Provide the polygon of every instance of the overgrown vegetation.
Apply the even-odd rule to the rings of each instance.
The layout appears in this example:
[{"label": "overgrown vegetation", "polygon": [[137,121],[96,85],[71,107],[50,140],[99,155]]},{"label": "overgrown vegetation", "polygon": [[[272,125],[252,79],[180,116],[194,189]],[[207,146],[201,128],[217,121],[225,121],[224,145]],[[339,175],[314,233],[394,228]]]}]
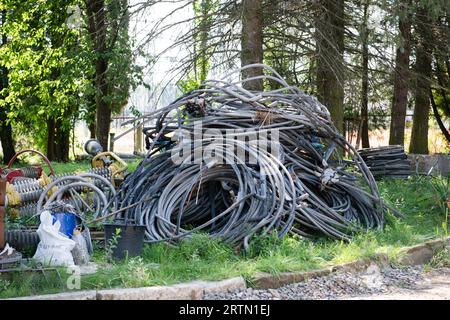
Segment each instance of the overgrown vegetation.
[{"label": "overgrown vegetation", "polygon": [[[237,252],[221,241],[211,239],[205,234],[197,234],[191,239],[174,246],[164,243],[145,245],[142,256],[119,262],[110,262],[104,249],[97,245],[92,260],[100,265],[97,273],[82,277],[81,290],[120,287],[134,287],[171,284],[197,279],[210,280],[217,280],[240,275],[247,279],[258,272],[268,272],[274,274],[282,272],[308,270],[325,267],[332,264],[348,262],[364,257],[369,257],[381,252],[387,253],[394,261],[401,247],[412,245],[434,238],[448,236],[447,213],[444,200],[448,195],[448,180],[444,178],[415,177],[407,180],[384,180],[379,182],[379,188],[385,200],[405,214],[404,220],[389,216],[387,225],[383,231],[373,231],[355,236],[349,243],[324,239],[307,240],[291,236],[279,239],[274,235],[253,240],[249,252]],[[60,277],[55,273],[51,273],[46,278],[41,275],[26,273],[8,280],[1,280],[0,298],[27,295],[60,292],[65,290],[67,277],[65,270],[59,270]],[[442,266],[441,260],[436,260],[433,266]]]},{"label": "overgrown vegetation", "polygon": [[450,250],[449,248],[445,248],[434,255],[430,262],[429,261],[429,266],[433,268],[450,268]]}]

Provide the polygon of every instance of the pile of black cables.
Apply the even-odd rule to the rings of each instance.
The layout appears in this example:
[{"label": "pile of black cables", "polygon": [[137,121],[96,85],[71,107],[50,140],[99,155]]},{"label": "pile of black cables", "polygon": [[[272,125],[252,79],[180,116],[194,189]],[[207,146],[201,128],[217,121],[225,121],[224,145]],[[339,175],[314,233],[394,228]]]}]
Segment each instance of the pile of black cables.
[{"label": "pile of black cables", "polygon": [[403,179],[407,178],[412,174],[411,163],[406,154],[402,145],[393,145],[391,146],[385,146],[374,148],[366,148],[358,150],[359,153],[365,162],[372,174],[376,178],[387,177]]},{"label": "pile of black cables", "polygon": [[[245,90],[241,84],[254,78],[242,81],[208,80],[199,89],[185,94],[171,104],[148,115],[133,120],[137,127],[146,125],[144,131],[147,138],[148,154],[135,171],[127,176],[118,194],[121,214],[117,218],[124,218],[146,226],[146,242],[175,241],[191,236],[195,231],[202,231],[236,245],[246,247],[253,236],[276,232],[281,237],[291,232],[305,237],[325,236],[349,240],[354,233],[383,227],[385,207],[381,200],[374,178],[359,154],[336,129],[325,106],[296,87],[290,86],[270,67],[258,64],[249,66],[262,68],[268,73],[261,77],[279,83],[279,89],[257,92]],[[240,68],[222,79],[228,79],[241,73]]]}]

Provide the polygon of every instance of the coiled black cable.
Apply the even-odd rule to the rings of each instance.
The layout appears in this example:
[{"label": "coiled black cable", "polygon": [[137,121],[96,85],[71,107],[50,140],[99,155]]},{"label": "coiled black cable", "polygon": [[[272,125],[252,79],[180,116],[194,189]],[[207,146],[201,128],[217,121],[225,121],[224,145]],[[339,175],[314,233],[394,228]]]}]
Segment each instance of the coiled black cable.
[{"label": "coiled black cable", "polygon": [[[155,119],[155,125],[146,127],[148,154],[133,173],[127,176],[118,193],[120,214],[116,217],[146,226],[146,242],[173,241],[191,236],[193,232],[201,230],[236,245],[247,245],[254,235],[276,231],[281,238],[290,231],[306,237],[321,235],[339,239],[349,239],[355,232],[383,228],[385,207],[381,200],[374,178],[361,157],[332,124],[328,110],[315,99],[295,87],[288,86],[276,72],[264,65],[255,65],[273,73],[262,77],[277,81],[284,88],[262,92],[249,92],[236,83],[219,80],[206,81],[199,90],[192,91],[150,116],[135,119],[139,125]],[[234,129],[232,137],[255,135],[256,139],[244,142],[226,136],[229,129]],[[259,146],[261,135],[270,142],[277,137],[276,143],[267,148]],[[202,126],[201,137],[195,137],[199,120]],[[195,154],[200,154],[200,162],[192,162]],[[215,130],[211,136],[205,135],[206,130]],[[190,151],[180,156],[181,150]],[[174,154],[178,156],[178,162],[174,161]],[[209,153],[204,150],[215,150]]]}]

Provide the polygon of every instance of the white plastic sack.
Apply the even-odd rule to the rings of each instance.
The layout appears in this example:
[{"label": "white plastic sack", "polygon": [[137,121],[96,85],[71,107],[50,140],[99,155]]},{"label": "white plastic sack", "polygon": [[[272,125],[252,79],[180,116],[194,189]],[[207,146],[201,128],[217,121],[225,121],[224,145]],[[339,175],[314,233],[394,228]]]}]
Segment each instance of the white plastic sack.
[{"label": "white plastic sack", "polygon": [[47,209],[40,214],[40,222],[41,222],[37,231],[41,242],[38,245],[37,250],[33,258],[37,261],[45,265],[56,266],[74,266],[74,261],[71,252],[75,245],[75,242],[59,232],[61,222],[57,221],[53,225],[53,219],[51,214]]},{"label": "white plastic sack", "polygon": [[10,247],[10,246],[7,242],[3,250],[0,252],[0,256],[5,255],[3,256],[7,256],[12,255],[15,250],[13,249],[15,248]]}]

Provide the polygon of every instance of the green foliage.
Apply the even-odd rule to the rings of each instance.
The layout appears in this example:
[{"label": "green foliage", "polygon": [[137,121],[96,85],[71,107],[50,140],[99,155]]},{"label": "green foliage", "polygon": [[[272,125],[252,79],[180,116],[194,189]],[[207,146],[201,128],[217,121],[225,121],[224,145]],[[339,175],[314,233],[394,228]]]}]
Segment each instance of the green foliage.
[{"label": "green foliage", "polygon": [[113,261],[113,253],[118,244],[119,241],[121,236],[121,230],[120,228],[116,228],[114,234],[113,234],[111,239],[108,239],[108,240],[105,247],[106,256],[108,261]]},{"label": "green foliage", "polygon": [[129,109],[131,113],[134,117],[138,117],[142,116],[142,114],[133,104]]},{"label": "green foliage", "polygon": [[[107,82],[108,84],[108,95],[103,98],[110,106],[114,113],[119,113],[127,103],[129,96],[130,90],[135,88],[142,81],[141,74],[142,68],[135,64],[135,55],[132,51],[133,44],[129,36],[128,27],[129,14],[127,9],[128,3],[126,0],[108,0],[106,4],[108,15],[108,24],[112,25],[111,30],[108,34],[108,41],[113,44],[109,47],[108,58]],[[116,38],[114,43],[112,38]]]},{"label": "green foliage", "polygon": [[446,118],[450,118],[450,107],[449,109],[447,105],[450,100],[450,90],[444,91],[446,90],[433,90],[433,94],[435,101],[437,107],[441,115]]},{"label": "green foliage", "polygon": [[58,2],[46,0],[31,1],[1,0],[0,9],[6,11],[6,24],[2,29],[3,35],[9,39],[0,49],[0,65],[8,70],[8,79],[9,85],[1,91],[0,107],[8,107],[8,117],[14,125],[20,124],[23,130],[28,132],[41,149],[45,146],[46,132],[46,120],[52,118],[59,121],[60,126],[69,130],[72,126],[72,118],[76,113],[82,94],[90,84],[86,79],[91,71],[88,58],[89,54],[86,50],[78,31],[68,27],[66,22],[69,17],[68,7],[77,4],[78,0],[63,0]]},{"label": "green foliage", "polygon": [[11,284],[10,281],[6,280],[0,279],[0,291],[6,291],[10,285]]},{"label": "green foliage", "polygon": [[132,287],[147,286],[152,285],[154,277],[154,270],[158,268],[158,265],[154,264],[150,264],[144,261],[143,257],[136,257],[129,259],[123,268],[119,268],[118,273],[120,280],[124,287]]},{"label": "green foliage", "polygon": [[183,94],[187,93],[191,91],[199,89],[201,83],[197,80],[196,80],[191,77],[187,78],[189,79],[184,80],[180,80],[177,84]]},{"label": "green foliage", "polygon": [[193,42],[194,51],[192,54],[192,62],[189,67],[186,78],[178,81],[177,85],[181,90],[183,94],[199,88],[202,82],[206,81],[211,65],[211,59],[216,45],[212,45],[210,34],[212,31],[214,20],[214,15],[219,7],[220,2],[216,0],[194,0],[193,5],[194,13],[195,17],[194,21]]},{"label": "green foliage", "polygon": [[195,17],[195,21],[194,44],[195,48],[194,67],[194,79],[200,83],[206,79],[210,66],[210,59],[215,49],[210,44],[210,38],[209,33],[211,32],[215,17],[214,14],[218,7],[220,2],[216,0],[195,0],[193,3]]},{"label": "green foliage", "polygon": [[[47,135],[47,120],[51,118],[56,121],[59,130],[70,131],[75,120],[83,119],[91,124],[95,119],[95,110],[94,65],[97,55],[94,51],[92,43],[93,39],[86,29],[87,21],[80,20],[72,26],[68,22],[74,19],[72,7],[77,6],[84,10],[85,2],[80,0],[40,0],[34,1],[0,0],[0,11],[6,15],[6,24],[1,28],[2,35],[9,40],[0,47],[0,67],[6,68],[9,85],[0,91],[0,108],[6,108],[9,120],[14,126],[15,132],[24,132],[24,138],[32,142],[33,147],[45,150]],[[142,82],[142,68],[135,64],[135,55],[142,51],[132,52],[133,44],[128,35],[128,14],[126,0],[106,0],[106,8],[108,23],[108,41],[111,45],[107,51],[108,67],[107,72],[108,94],[102,97],[108,104],[114,113],[120,112],[127,102],[130,90]]]}]

